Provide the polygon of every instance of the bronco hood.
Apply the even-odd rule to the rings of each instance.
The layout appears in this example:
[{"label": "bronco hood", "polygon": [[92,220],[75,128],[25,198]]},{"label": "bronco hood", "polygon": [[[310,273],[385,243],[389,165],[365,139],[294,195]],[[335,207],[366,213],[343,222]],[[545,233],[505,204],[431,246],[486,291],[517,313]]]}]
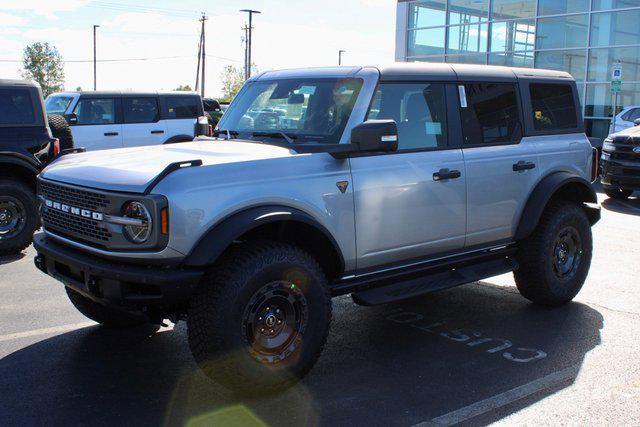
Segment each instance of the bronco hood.
[{"label": "bronco hood", "polygon": [[202,160],[203,167],[227,163],[255,161],[293,156],[294,152],[286,148],[270,145],[247,142],[236,140],[228,141],[203,140],[186,143],[107,150],[65,155],[54,162],[41,173],[41,178],[88,187],[106,190],[142,193],[155,178],[171,163],[192,160]]}]

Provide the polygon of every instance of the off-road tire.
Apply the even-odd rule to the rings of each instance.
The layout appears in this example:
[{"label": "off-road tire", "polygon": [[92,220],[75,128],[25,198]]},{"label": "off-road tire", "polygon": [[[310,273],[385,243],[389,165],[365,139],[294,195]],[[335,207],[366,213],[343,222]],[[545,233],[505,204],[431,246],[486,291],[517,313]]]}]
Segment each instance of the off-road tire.
[{"label": "off-road tire", "polygon": [[48,114],[48,121],[53,137],[58,138],[60,145],[61,150],[69,149],[74,147],[73,137],[70,126],[66,120],[62,115],[54,114]]},{"label": "off-road tire", "polygon": [[[545,209],[535,231],[531,236],[520,242],[517,257],[519,264],[519,269],[514,272],[517,288],[524,297],[537,304],[549,306],[558,306],[569,302],[575,297],[582,287],[589,271],[592,254],[592,236],[590,223],[584,210],[575,202],[561,201],[552,201]],[[566,277],[559,277],[556,264],[558,252],[558,242],[567,231],[571,235],[575,234],[580,241],[576,252],[580,257],[578,263],[573,266]]]},{"label": "off-road tire", "polygon": [[75,291],[67,287],[66,291],[69,299],[78,311],[86,317],[108,328],[117,329],[123,329],[137,327],[149,323],[147,318],[111,308],[97,303]]},{"label": "off-road tire", "polygon": [[625,200],[629,198],[633,192],[634,191],[628,190],[624,190],[616,188],[607,188],[603,190],[608,197],[618,200]]},{"label": "off-road tire", "polygon": [[5,233],[5,239],[0,233],[0,255],[10,255],[19,253],[31,244],[34,232],[39,226],[36,197],[33,190],[23,182],[17,180],[5,179],[0,179],[0,207],[5,202],[9,201],[13,204],[17,203],[21,204],[24,212],[22,216],[22,229],[14,236],[9,236],[9,233]]},{"label": "off-road tire", "polygon": [[[322,351],[328,335],[332,312],[330,295],[324,273],[314,258],[295,246],[277,242],[251,242],[240,245],[225,255],[219,263],[210,270],[191,299],[187,319],[189,344],[194,358],[205,374],[216,382],[233,391],[253,395],[286,388],[296,383],[313,367]],[[294,348],[289,347],[277,356],[278,361],[268,360],[255,347],[260,336],[256,328],[261,325],[256,319],[270,299],[255,300],[256,296],[275,283],[288,284],[291,289],[304,297],[306,312],[306,326],[290,327],[291,331],[301,331],[293,342]],[[256,320],[252,329],[246,326],[247,312]],[[256,334],[252,336],[250,330],[255,330]],[[274,352],[281,351],[278,347]]]}]

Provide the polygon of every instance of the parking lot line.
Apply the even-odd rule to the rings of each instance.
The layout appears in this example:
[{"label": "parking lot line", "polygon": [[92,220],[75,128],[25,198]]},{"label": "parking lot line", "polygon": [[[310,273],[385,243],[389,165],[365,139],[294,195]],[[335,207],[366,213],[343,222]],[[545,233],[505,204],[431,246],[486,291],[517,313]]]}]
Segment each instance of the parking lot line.
[{"label": "parking lot line", "polygon": [[67,332],[78,329],[94,325],[97,323],[94,322],[84,322],[80,323],[70,324],[47,328],[16,333],[4,335],[0,335],[0,342],[2,342],[31,337],[35,336],[53,334]]},{"label": "parking lot line", "polygon": [[424,427],[438,425],[444,425],[448,426],[460,423],[512,403],[559,384],[576,376],[580,369],[579,365],[574,365],[569,367],[515,388],[443,415],[426,422],[418,423],[413,427]]}]

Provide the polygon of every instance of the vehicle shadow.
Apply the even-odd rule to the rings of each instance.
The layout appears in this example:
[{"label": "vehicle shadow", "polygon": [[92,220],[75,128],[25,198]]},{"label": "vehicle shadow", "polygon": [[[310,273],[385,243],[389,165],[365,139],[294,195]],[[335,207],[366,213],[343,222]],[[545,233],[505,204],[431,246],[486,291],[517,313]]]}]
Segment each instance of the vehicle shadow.
[{"label": "vehicle shadow", "polygon": [[640,198],[632,197],[626,200],[619,200],[608,198],[602,201],[601,206],[605,209],[613,212],[632,215],[640,216]]},{"label": "vehicle shadow", "polygon": [[326,348],[315,367],[302,383],[284,392],[254,398],[234,396],[210,381],[197,370],[188,351],[184,324],[165,332],[142,331],[123,333],[90,327],[53,337],[15,351],[0,360],[1,425],[28,424],[67,425],[85,424],[242,425],[342,425],[346,424],[407,425],[431,420],[466,406],[568,369],[570,373],[562,382],[499,410],[484,414],[474,421],[488,422],[508,415],[572,383],[587,353],[599,344],[603,319],[599,312],[583,304],[574,303],[555,309],[541,308],[530,304],[512,289],[481,282],[407,301],[376,307],[357,307],[348,296],[334,299],[334,322]]},{"label": "vehicle shadow", "polygon": [[0,256],[0,266],[18,261],[24,258],[27,255],[23,252],[14,255],[10,255]]}]

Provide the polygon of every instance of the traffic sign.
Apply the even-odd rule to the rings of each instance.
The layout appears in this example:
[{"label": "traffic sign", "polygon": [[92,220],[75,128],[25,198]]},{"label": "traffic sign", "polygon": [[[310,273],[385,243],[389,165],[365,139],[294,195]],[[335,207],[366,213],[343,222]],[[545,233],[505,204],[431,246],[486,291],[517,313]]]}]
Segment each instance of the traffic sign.
[{"label": "traffic sign", "polygon": [[610,90],[612,93],[615,92],[621,92],[621,83],[623,83],[619,80],[612,80],[611,83]]}]

